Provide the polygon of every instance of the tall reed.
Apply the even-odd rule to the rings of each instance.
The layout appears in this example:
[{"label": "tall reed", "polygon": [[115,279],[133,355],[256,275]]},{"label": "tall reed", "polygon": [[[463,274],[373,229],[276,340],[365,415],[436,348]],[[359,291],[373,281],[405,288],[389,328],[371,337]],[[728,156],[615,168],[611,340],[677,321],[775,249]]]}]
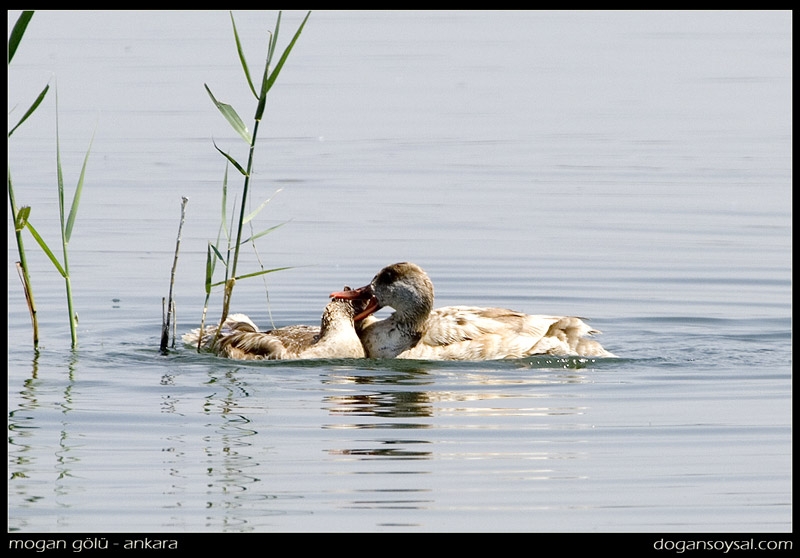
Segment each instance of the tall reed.
[{"label": "tall reed", "polygon": [[[308,12],[273,69],[271,65],[276,49],[282,13],[279,11],[274,31],[270,36],[263,75],[258,90],[254,85],[237,30],[233,14],[230,14],[238,55],[249,87],[257,102],[252,133],[232,106],[217,100],[208,85],[204,84],[209,97],[220,112],[248,146],[247,164],[242,165],[232,156],[221,149],[214,143],[215,148],[244,177],[242,193],[239,201],[235,240],[232,240],[232,230],[225,226],[225,186],[223,192],[223,226],[228,240],[225,257],[217,246],[209,243],[207,258],[206,287],[207,299],[211,287],[224,284],[224,290],[221,323],[225,320],[229,312],[233,288],[238,280],[274,272],[284,268],[269,269],[237,276],[237,269],[241,245],[272,231],[274,227],[253,235],[246,239],[242,239],[242,229],[266,204],[269,200],[264,201],[253,213],[245,214],[249,201],[249,192],[258,132],[264,113],[268,93],[274,84],[290,53],[310,16]],[[222,262],[225,267],[225,280],[220,283],[213,283],[211,278],[216,260]]]},{"label": "tall reed", "polygon": [[64,181],[61,161],[60,138],[58,120],[58,96],[56,90],[56,141],[57,163],[57,180],[62,254],[63,263],[60,262],[43,238],[28,220],[25,225],[41,248],[52,262],[65,281],[71,339],[71,346],[74,350],[77,346],[77,329],[78,317],[74,307],[69,266],[68,249],[82,193],[87,165],[94,137],[93,133],[83,161],[80,174],[69,211],[65,220]]},{"label": "tall reed", "polygon": [[[70,240],[82,192],[86,168],[94,134],[87,150],[69,212],[65,220],[64,185],[61,158],[58,116],[58,97],[56,91],[56,142],[58,194],[63,265],[59,260],[30,221],[31,208],[25,205],[17,210],[10,169],[8,175],[9,196],[11,205],[20,260],[19,265],[26,298],[32,318],[34,333],[34,348],[38,348],[38,322],[25,255],[21,232],[24,228],[28,230],[65,280],[72,348],[77,348],[77,314],[74,309],[67,247]],[[15,25],[9,40],[9,65],[17,49],[29,22],[33,15],[33,11],[25,11],[20,17]],[[16,125],[8,133],[9,139],[13,133],[36,109],[41,103],[49,89],[49,83]]]},{"label": "tall reed", "polygon": [[[30,211],[29,205],[17,208],[9,165],[7,174],[9,197],[15,232],[15,236],[19,257],[17,268],[23,285],[23,289],[31,318],[33,334],[33,342],[34,350],[38,349],[39,338],[38,319],[24,247],[22,231],[25,227]],[[8,61],[9,67],[17,50],[29,23],[34,13],[33,11],[23,11],[15,24],[9,37],[8,52]],[[32,115],[44,99],[49,89],[49,84],[47,84],[18,122],[8,133],[9,140],[14,132],[28,117]]]}]

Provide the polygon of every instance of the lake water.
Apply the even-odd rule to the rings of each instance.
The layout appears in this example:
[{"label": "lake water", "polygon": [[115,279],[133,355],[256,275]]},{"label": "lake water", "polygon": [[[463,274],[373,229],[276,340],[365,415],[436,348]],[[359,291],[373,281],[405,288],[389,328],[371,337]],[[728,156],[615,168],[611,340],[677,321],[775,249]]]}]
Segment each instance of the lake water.
[{"label": "lake water", "polygon": [[[789,533],[792,529],[792,29],[791,12],[314,12],[270,95],[256,150],[252,205],[273,198],[255,220],[255,230],[289,222],[257,242],[263,266],[293,268],[237,284],[232,310],[248,313],[261,327],[317,322],[330,291],[366,284],[383,265],[413,260],[430,272],[438,303],[504,306],[531,313],[582,315],[604,333],[599,339],[619,360],[532,358],[521,361],[464,363],[369,361],[239,363],[179,348],[160,356],[161,297],[167,297],[182,195],[189,197],[174,291],[180,334],[201,322],[206,244],[217,237],[225,162],[211,141],[244,162],[245,146],[212,105],[203,83],[251,124],[255,106],[240,68],[228,12],[37,12],[9,70],[9,121],[15,121],[48,81],[54,86],[40,109],[9,140],[9,161],[18,205],[32,205],[31,221],[52,245],[59,246],[55,151],[55,87],[68,204],[95,126],[81,207],[69,248],[75,303],[80,317],[78,349],[71,352],[63,281],[29,235],[25,238],[41,329],[41,351],[32,351],[30,322],[14,262],[19,258],[8,217],[8,529],[13,533],[448,531]],[[276,12],[235,12],[237,26],[253,74],[258,76]],[[284,13],[279,42],[285,46],[305,12]],[[258,257],[244,249],[239,272],[260,270]],[[240,195],[241,179],[231,170],[229,199]],[[218,318],[222,294],[214,293],[209,314]]]}]

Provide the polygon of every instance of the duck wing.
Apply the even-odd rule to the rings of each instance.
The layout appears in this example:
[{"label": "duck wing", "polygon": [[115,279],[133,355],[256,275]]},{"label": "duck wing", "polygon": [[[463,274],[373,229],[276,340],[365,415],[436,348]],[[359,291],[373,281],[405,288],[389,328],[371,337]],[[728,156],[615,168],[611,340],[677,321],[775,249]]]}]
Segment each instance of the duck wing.
[{"label": "duck wing", "polygon": [[218,355],[237,360],[274,360],[286,358],[289,353],[280,338],[265,332],[237,331],[219,339],[216,346],[215,351]]},{"label": "duck wing", "polygon": [[294,358],[301,352],[316,343],[320,336],[320,326],[293,325],[264,332],[260,331],[253,321],[244,314],[230,314],[222,325],[219,337],[214,344],[214,337],[217,330],[217,326],[207,326],[203,331],[196,329],[184,334],[183,341],[189,346],[197,346],[198,340],[205,347],[218,355],[240,360],[268,360]]},{"label": "duck wing", "polygon": [[536,345],[532,354],[571,355],[589,357],[606,357],[610,358],[617,356],[603,348],[600,343],[586,336],[602,333],[584,322],[582,318],[574,317],[558,317],[556,321],[551,325],[546,334]]},{"label": "duck wing", "polygon": [[501,335],[507,337],[522,336],[536,340],[541,339],[560,318],[551,316],[534,316],[503,308],[487,308],[467,306],[450,306],[433,310],[426,322],[421,342],[434,346],[479,339],[488,335]]},{"label": "duck wing", "polygon": [[298,325],[291,325],[266,332],[265,335],[269,335],[279,339],[288,352],[293,353],[299,353],[318,342],[320,338],[320,326]]},{"label": "duck wing", "polygon": [[612,356],[595,341],[584,337],[599,332],[590,328],[581,318],[543,315],[532,315],[502,308],[486,308],[466,306],[450,306],[434,310],[427,321],[419,343],[400,354],[400,358],[459,360],[487,360],[525,357],[536,354],[593,356]]},{"label": "duck wing", "polygon": [[467,306],[450,306],[433,310],[425,324],[419,340],[414,346],[400,354],[398,358],[411,358],[445,360],[488,360],[510,358],[520,358],[528,355],[559,318],[548,316],[533,316],[503,308],[487,308]]}]

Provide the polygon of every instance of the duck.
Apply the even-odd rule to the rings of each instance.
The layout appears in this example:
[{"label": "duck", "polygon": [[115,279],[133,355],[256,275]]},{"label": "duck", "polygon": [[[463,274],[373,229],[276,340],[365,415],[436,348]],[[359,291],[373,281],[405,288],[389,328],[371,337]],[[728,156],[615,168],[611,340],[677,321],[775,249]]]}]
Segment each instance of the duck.
[{"label": "duck", "polygon": [[182,336],[183,342],[196,348],[199,344],[219,356],[239,360],[285,360],[351,358],[365,358],[365,352],[354,326],[354,317],[356,310],[350,300],[334,299],[329,302],[323,312],[320,326],[293,325],[262,332],[246,314],[230,314],[221,326],[218,338],[214,339],[218,327],[212,326],[201,330],[195,329]]},{"label": "duck", "polygon": [[[601,333],[588,326],[583,318],[570,316],[533,315],[503,308],[468,306],[450,306],[434,309],[434,290],[432,281],[422,267],[410,262],[400,262],[382,268],[369,284],[360,288],[331,293],[331,298],[357,301],[364,306],[353,318],[367,358],[438,360],[490,360],[523,358],[533,355],[596,357],[616,357],[589,336]],[[372,315],[383,307],[391,307],[396,311],[384,320]]]}]

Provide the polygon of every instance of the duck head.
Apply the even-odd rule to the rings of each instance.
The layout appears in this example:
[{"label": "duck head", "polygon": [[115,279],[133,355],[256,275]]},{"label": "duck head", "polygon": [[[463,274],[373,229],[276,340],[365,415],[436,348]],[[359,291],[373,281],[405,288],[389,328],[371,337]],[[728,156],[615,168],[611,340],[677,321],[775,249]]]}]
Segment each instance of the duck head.
[{"label": "duck head", "polygon": [[374,302],[372,296],[362,292],[366,287],[354,290],[350,287],[345,285],[343,291],[331,293],[330,298],[332,299],[326,307],[323,313],[323,320],[326,314],[342,316],[348,314],[351,322],[360,321],[378,309],[369,309],[370,305]]},{"label": "duck head", "polygon": [[[338,299],[334,298],[328,303],[323,312],[321,319],[321,335],[332,328],[353,327],[355,314],[363,310],[365,303],[361,301],[357,300]],[[344,292],[349,292],[350,288],[346,286]]]},{"label": "duck head", "polygon": [[433,284],[425,271],[415,264],[407,262],[401,262],[383,268],[368,285],[355,289],[331,293],[331,298],[360,301],[365,305],[354,317],[354,321],[360,321],[385,306],[395,309],[398,320],[418,325],[426,320],[433,307],[434,295]]}]

